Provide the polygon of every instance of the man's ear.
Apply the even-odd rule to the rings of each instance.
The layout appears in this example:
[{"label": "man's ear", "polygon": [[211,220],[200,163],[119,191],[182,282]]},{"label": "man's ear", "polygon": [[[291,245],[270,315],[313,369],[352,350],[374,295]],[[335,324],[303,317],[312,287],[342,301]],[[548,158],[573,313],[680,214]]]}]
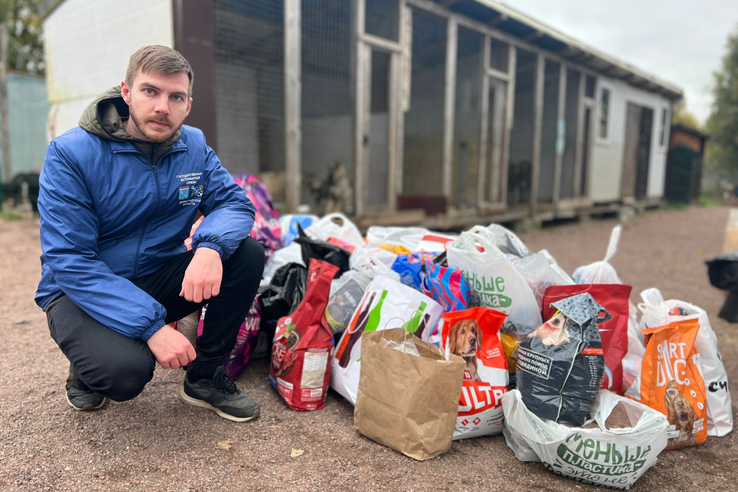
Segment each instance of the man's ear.
[{"label": "man's ear", "polygon": [[130,106],[130,92],[131,88],[128,85],[126,81],[122,81],[121,84],[121,91],[122,99],[123,97],[125,103]]},{"label": "man's ear", "polygon": [[191,110],[193,100],[191,96],[188,100],[188,103],[186,112],[186,116],[189,115],[189,114]]}]

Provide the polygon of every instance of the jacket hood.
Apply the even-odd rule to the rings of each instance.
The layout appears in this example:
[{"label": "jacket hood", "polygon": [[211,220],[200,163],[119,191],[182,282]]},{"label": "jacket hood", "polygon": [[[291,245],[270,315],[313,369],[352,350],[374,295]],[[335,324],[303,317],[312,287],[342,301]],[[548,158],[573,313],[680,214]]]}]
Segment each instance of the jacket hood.
[{"label": "jacket hood", "polygon": [[79,121],[79,126],[88,132],[103,139],[118,142],[129,142],[155,164],[163,154],[167,152],[180,137],[180,130],[176,131],[167,141],[157,143],[141,140],[130,135],[125,129],[123,123],[129,116],[129,107],[122,98],[120,86],[116,86],[104,92],[91,102],[84,111]]}]

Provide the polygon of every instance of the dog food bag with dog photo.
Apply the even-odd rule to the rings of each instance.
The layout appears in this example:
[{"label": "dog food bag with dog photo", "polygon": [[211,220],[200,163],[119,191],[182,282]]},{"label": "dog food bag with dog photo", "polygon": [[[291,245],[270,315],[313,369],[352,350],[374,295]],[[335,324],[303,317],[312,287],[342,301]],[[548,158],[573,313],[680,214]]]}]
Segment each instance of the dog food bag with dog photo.
[{"label": "dog food bag with dog photo", "polygon": [[340,267],[312,258],[310,262],[305,296],[293,313],[279,320],[273,343],[269,380],[285,401],[293,410],[302,411],[318,410],[323,409],[330,379],[330,353],[333,346],[333,335],[325,320],[324,313],[328,298],[331,281]]},{"label": "dog food bag with dog photo", "polygon": [[508,386],[508,374],[506,361],[498,335],[499,330],[505,319],[505,314],[482,306],[457,312],[444,313],[440,328],[443,346],[447,353],[460,356],[465,362],[464,378],[460,397],[459,410],[453,437],[454,440],[501,433],[503,429],[502,397]]},{"label": "dog food bag with dog photo", "polygon": [[426,341],[440,319],[443,309],[437,302],[421,293],[395,280],[379,275],[368,286],[339,341],[331,361],[331,387],[355,406],[361,368],[361,338],[364,333],[402,327]]},{"label": "dog food bag with dog photo", "polygon": [[510,391],[503,396],[505,419],[504,433],[507,444],[520,461],[542,462],[551,472],[583,482],[621,490],[629,490],[640,477],[657,462],[657,458],[666,446],[667,421],[664,415],[652,408],[602,389],[592,410],[593,421],[583,427],[571,427],[540,418],[526,408],[519,391]]},{"label": "dog food bag with dog photo", "polygon": [[447,252],[449,266],[463,271],[475,296],[479,299],[479,305],[505,313],[507,317],[503,326],[503,331],[526,335],[541,325],[542,320],[535,295],[525,280],[505,254],[495,243],[496,238],[493,232],[484,227],[476,226],[469,231],[463,232],[458,239],[449,245]]},{"label": "dog food bag with dog photo", "polygon": [[700,444],[707,439],[706,406],[706,397],[700,356],[694,345],[700,325],[696,319],[689,320],[677,321],[665,326],[646,329],[642,331],[646,337],[646,352],[644,356],[641,376],[640,401],[666,415],[669,422],[667,450]]},{"label": "dog food bag with dog photo", "polygon": [[518,347],[517,360],[516,383],[526,407],[538,417],[573,426],[581,426],[586,420],[597,397],[604,373],[604,356],[597,322],[610,319],[611,315],[587,293],[553,302],[553,306],[556,310],[554,316],[525,338]]}]

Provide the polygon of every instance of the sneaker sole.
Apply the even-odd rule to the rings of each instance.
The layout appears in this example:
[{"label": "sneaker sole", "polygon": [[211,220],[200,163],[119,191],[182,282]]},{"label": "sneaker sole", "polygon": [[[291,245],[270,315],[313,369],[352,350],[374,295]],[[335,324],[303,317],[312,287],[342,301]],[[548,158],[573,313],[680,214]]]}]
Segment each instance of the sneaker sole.
[{"label": "sneaker sole", "polygon": [[228,420],[236,422],[245,422],[253,420],[260,416],[260,410],[257,410],[251,417],[237,417],[226,413],[202,400],[191,397],[185,393],[184,388],[180,388],[180,397],[184,402],[194,406],[205,408],[211,410],[221,417]]},{"label": "sneaker sole", "polygon": [[77,411],[93,411],[99,409],[107,402],[107,398],[103,398],[102,402],[97,406],[94,406],[89,404],[82,407],[78,407],[73,404],[70,400],[68,395],[65,395],[66,400],[69,405],[74,409]]}]

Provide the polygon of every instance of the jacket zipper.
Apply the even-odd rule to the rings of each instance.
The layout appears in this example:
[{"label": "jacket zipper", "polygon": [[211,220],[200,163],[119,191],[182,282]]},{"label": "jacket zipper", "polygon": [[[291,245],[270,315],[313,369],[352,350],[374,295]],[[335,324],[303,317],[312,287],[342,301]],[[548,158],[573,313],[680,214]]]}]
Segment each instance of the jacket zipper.
[{"label": "jacket zipper", "polygon": [[[147,219],[142,228],[139,238],[138,244],[136,249],[137,253],[135,260],[132,274],[132,278],[135,279],[138,277],[138,271],[142,252],[141,250],[147,229],[150,221]],[[152,146],[152,150],[149,162],[151,163],[151,167],[154,177],[155,183],[156,199],[154,212],[150,216],[154,216],[158,210],[158,206],[161,198],[160,187],[158,176],[158,170],[153,162],[153,158],[155,151],[155,146]],[[135,149],[115,150],[112,153],[135,153],[144,156],[141,152]],[[162,158],[174,152],[186,151],[187,147],[179,149],[169,149],[162,157]]]}]

